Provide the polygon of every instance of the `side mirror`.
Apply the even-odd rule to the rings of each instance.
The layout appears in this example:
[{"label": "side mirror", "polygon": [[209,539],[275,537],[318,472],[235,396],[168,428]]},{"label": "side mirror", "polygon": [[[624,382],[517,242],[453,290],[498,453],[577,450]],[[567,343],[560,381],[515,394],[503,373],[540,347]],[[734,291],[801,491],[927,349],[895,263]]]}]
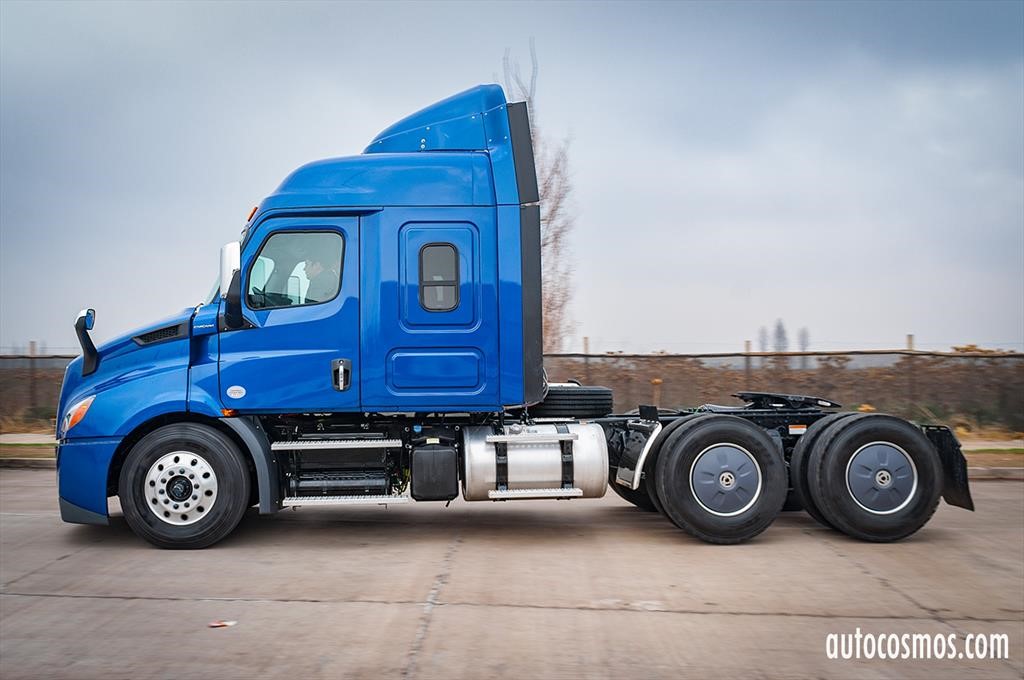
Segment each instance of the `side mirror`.
[{"label": "side mirror", "polygon": [[220,257],[220,297],[226,297],[230,286],[233,274],[240,270],[240,243],[236,241],[227,243],[221,248]]},{"label": "side mirror", "polygon": [[81,311],[76,319],[75,327],[76,329],[91,330],[94,328],[95,318],[95,310],[91,308]]},{"label": "side mirror", "polygon": [[94,327],[95,317],[95,311],[90,308],[81,311],[77,317],[74,326],[83,354],[83,358],[82,373],[83,377],[89,375],[95,371],[98,365],[98,353],[92,340],[88,333]]},{"label": "side mirror", "polygon": [[220,295],[225,300],[222,322],[222,329],[227,330],[240,329],[243,325],[243,319],[241,307],[240,282],[240,242],[229,242],[222,247],[220,255]]}]

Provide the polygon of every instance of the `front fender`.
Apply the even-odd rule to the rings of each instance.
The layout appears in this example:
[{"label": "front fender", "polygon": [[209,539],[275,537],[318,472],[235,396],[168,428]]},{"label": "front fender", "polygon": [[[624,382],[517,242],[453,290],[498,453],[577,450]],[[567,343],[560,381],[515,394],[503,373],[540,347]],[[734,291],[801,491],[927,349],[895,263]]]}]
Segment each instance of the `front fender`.
[{"label": "front fender", "polygon": [[78,393],[69,395],[67,402],[72,403],[88,396],[96,396],[83,420],[64,436],[69,439],[124,437],[141,424],[160,415],[186,411],[188,376],[188,339],[169,342],[150,348],[143,348],[120,357],[109,360],[97,375],[102,374],[102,380],[83,382]]}]

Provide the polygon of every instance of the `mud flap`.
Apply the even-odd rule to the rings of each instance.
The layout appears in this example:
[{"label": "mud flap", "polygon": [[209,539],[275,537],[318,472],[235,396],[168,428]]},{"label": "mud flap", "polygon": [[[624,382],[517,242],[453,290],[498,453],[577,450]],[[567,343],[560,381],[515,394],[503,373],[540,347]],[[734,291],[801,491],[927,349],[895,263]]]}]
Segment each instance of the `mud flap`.
[{"label": "mud flap", "polygon": [[959,443],[949,428],[945,426],[924,425],[922,429],[938,452],[943,468],[943,487],[942,496],[948,504],[974,511],[974,506],[968,484],[968,476],[967,465]]},{"label": "mud flap", "polygon": [[646,456],[662,429],[657,410],[642,406],[640,414],[641,419],[627,422],[626,427],[628,433],[626,437],[618,463],[618,467],[614,482],[635,491],[639,486]]}]

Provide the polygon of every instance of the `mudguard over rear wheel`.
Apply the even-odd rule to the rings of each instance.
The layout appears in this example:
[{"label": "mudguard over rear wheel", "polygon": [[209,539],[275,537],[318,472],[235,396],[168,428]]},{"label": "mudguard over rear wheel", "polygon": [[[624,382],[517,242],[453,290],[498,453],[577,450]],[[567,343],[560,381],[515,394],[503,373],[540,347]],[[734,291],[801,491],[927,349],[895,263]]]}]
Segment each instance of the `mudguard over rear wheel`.
[{"label": "mudguard over rear wheel", "polygon": [[921,430],[905,420],[883,414],[859,414],[835,422],[829,426],[814,445],[808,464],[808,484],[813,501],[828,522],[850,536],[869,541],[886,542],[902,539],[916,532],[929,520],[936,510],[942,486],[942,468],[937,452]]},{"label": "mudguard over rear wheel", "polygon": [[764,531],[778,515],[786,498],[788,483],[785,461],[777,446],[762,429],[738,417],[716,414],[696,418],[677,428],[664,443],[656,464],[655,479],[657,493],[665,514],[678,526],[694,536],[711,543],[728,544],[746,541]]},{"label": "mudguard over rear wheel", "polygon": [[121,471],[119,482],[119,497],[126,521],[135,533],[158,547],[194,549],[207,547],[226,537],[241,520],[250,499],[250,479],[247,465],[238,448],[230,438],[216,429],[198,423],[179,423],[161,427],[142,438],[130,451]]}]

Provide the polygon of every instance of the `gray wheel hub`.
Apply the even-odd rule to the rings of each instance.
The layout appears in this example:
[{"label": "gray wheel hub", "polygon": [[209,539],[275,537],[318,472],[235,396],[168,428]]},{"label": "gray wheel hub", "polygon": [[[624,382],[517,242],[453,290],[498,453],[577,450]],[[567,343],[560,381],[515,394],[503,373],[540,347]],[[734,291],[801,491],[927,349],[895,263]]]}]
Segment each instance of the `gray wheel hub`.
[{"label": "gray wheel hub", "polygon": [[145,478],[144,494],[151,512],[161,521],[176,526],[185,526],[195,523],[207,515],[217,500],[218,484],[216,474],[208,461],[196,453],[185,451],[174,451],[161,457],[150,466]]},{"label": "gray wheel hub", "polygon": [[720,443],[706,448],[695,458],[690,471],[690,488],[696,500],[706,511],[716,516],[729,517],[741,514],[750,508],[759,498],[762,488],[762,477],[760,468],[751,454],[741,446],[731,443]]},{"label": "gray wheel hub", "polygon": [[859,448],[849,460],[846,472],[847,488],[854,501],[863,509],[873,514],[886,515],[900,511],[910,503],[917,491],[918,477],[916,467],[908,454],[899,446],[890,442],[872,442]]}]

